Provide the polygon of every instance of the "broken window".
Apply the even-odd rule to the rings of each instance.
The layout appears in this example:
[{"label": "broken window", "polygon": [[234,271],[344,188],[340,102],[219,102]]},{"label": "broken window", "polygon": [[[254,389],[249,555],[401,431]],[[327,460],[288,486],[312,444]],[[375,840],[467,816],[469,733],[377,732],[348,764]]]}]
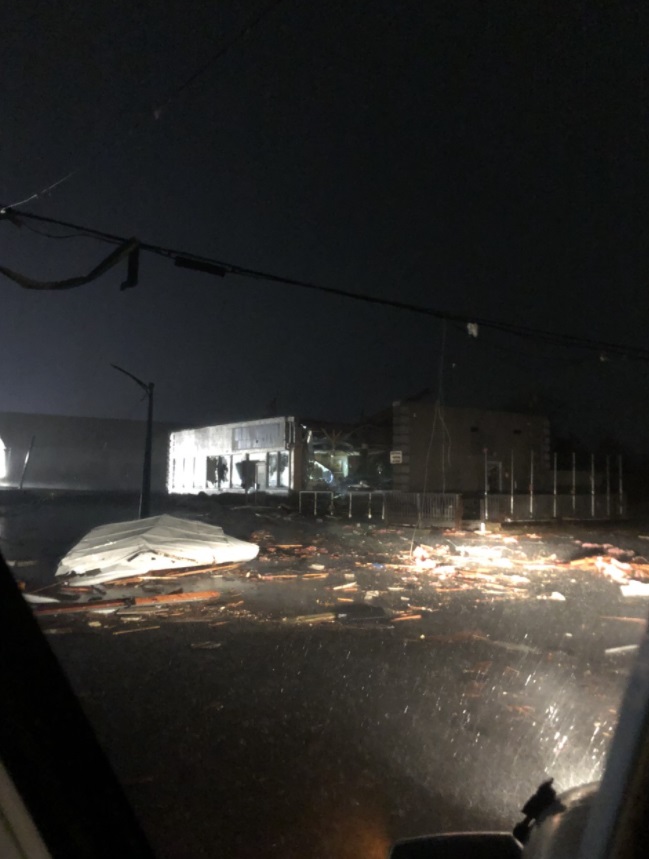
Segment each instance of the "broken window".
[{"label": "broken window", "polygon": [[281,451],[278,455],[279,462],[278,469],[278,486],[285,488],[289,488],[290,484],[289,459],[289,453],[286,451]]},{"label": "broken window", "polygon": [[244,456],[240,455],[232,455],[231,482],[232,487],[242,487],[240,464],[244,461]]},{"label": "broken window", "polygon": [[216,456],[208,456],[206,459],[206,479],[205,483],[207,488],[217,488],[219,483],[218,468],[220,457]]},{"label": "broken window", "polygon": [[268,453],[268,469],[267,473],[268,481],[268,487],[273,488],[278,486],[278,452]]}]

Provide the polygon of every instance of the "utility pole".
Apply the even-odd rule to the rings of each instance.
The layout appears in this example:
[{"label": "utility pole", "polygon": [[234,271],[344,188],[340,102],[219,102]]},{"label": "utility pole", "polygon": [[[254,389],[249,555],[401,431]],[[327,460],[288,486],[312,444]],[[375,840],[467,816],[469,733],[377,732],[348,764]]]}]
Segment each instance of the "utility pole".
[{"label": "utility pole", "polygon": [[147,418],[141,492],[140,494],[139,519],[149,518],[151,510],[151,482],[152,460],[153,418],[154,382],[146,383],[125,369],[117,365],[111,364],[113,368],[121,372],[130,378],[140,387],[144,390],[147,397]]}]

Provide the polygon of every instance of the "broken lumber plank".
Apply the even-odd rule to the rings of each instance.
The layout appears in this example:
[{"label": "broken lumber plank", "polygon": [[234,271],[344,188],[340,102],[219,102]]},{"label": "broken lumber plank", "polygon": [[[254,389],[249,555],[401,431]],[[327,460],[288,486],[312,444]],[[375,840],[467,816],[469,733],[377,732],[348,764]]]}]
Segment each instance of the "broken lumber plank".
[{"label": "broken lumber plank", "polygon": [[77,613],[112,610],[116,611],[121,608],[139,606],[137,607],[172,604],[184,604],[194,602],[206,601],[218,598],[221,594],[217,591],[200,591],[194,592],[156,595],[108,600],[99,600],[85,603],[63,604],[37,606],[33,608],[34,613],[40,615],[48,615]]},{"label": "broken lumber plank", "polygon": [[297,616],[289,620],[291,622],[297,624],[306,624],[313,623],[330,622],[336,620],[336,614],[333,612],[325,612],[317,614]]},{"label": "broken lumber plank", "polygon": [[139,627],[135,627],[126,629],[118,630],[113,631],[112,635],[120,635],[137,632],[147,631],[156,629],[160,629],[160,625],[154,625],[156,626]]}]

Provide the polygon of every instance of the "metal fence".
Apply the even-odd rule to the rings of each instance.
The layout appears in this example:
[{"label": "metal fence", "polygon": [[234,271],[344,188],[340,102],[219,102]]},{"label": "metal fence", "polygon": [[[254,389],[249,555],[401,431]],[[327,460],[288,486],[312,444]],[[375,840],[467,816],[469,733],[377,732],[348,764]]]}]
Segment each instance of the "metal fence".
[{"label": "metal fence", "polygon": [[339,512],[343,515],[350,519],[374,519],[385,520],[386,506],[386,496],[388,493],[384,491],[350,491],[346,496],[337,498]]},{"label": "metal fence", "polygon": [[334,510],[334,493],[330,491],[303,490],[299,492],[299,512],[316,516],[326,514],[333,514]]},{"label": "metal fence", "polygon": [[462,499],[460,494],[442,493],[421,493],[385,492],[385,510],[384,519],[387,524],[427,526],[454,526],[460,524],[462,517]]},{"label": "metal fence", "polygon": [[581,494],[527,494],[519,495],[491,494],[484,497],[480,503],[480,517],[483,521],[528,520],[575,519],[618,519],[625,518],[627,514],[625,495]]},{"label": "metal fence", "polygon": [[[390,525],[443,526],[460,526],[465,509],[461,494],[449,493],[409,493],[396,491],[350,492],[346,495],[335,497],[333,492],[309,490],[299,492],[299,509],[302,514],[315,516],[333,514],[357,520],[378,520]],[[562,519],[599,520],[626,518],[627,513],[626,496],[617,494],[525,494],[487,494],[479,502],[479,518],[483,521],[501,522],[508,520],[522,521]],[[466,511],[470,519],[478,512],[478,507],[472,510],[469,498]]]},{"label": "metal fence", "polygon": [[335,498],[331,491],[305,491],[299,493],[299,512],[306,515],[320,515],[333,513],[350,519],[375,520],[394,525],[441,526],[453,526],[462,521],[462,500],[460,494],[438,493],[406,493],[397,491],[353,492]]}]

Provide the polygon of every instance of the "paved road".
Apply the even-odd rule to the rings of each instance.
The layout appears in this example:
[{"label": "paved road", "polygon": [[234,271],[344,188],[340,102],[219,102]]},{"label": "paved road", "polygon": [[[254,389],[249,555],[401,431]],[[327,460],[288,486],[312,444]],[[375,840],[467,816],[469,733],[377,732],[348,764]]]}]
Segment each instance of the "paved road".
[{"label": "paved road", "polygon": [[[481,827],[508,828],[518,819],[517,809],[546,775],[554,776],[561,790],[599,777],[630,664],[629,653],[605,654],[605,650],[639,641],[647,600],[622,598],[615,584],[583,570],[562,573],[561,599],[538,599],[556,592],[557,580],[533,579],[527,592],[488,593],[483,585],[441,592],[437,579],[368,602],[386,607],[386,619],[342,618],[334,582],[358,581],[361,589],[350,598],[367,606],[366,591],[402,581],[400,572],[374,566],[373,557],[394,555],[405,534],[387,536],[352,527],[345,553],[342,525],[317,525],[332,534],[317,556],[258,561],[253,573],[310,569],[314,560],[334,570],[323,580],[246,578],[241,572],[209,583],[223,595],[213,604],[195,607],[174,615],[100,619],[84,616],[47,623],[49,639],[70,677],[160,857],[383,857],[392,839],[432,831]],[[17,529],[12,538],[27,560],[31,549],[43,570],[52,556],[56,529],[49,530],[47,547],[29,529],[21,536]],[[332,623],[298,624],[294,617],[335,608],[340,615]],[[423,606],[420,619],[395,622],[393,612],[406,602]],[[282,539],[299,529],[299,523],[285,519],[274,528]],[[239,526],[249,533],[253,519]],[[556,537],[556,547],[571,543]]]}]

